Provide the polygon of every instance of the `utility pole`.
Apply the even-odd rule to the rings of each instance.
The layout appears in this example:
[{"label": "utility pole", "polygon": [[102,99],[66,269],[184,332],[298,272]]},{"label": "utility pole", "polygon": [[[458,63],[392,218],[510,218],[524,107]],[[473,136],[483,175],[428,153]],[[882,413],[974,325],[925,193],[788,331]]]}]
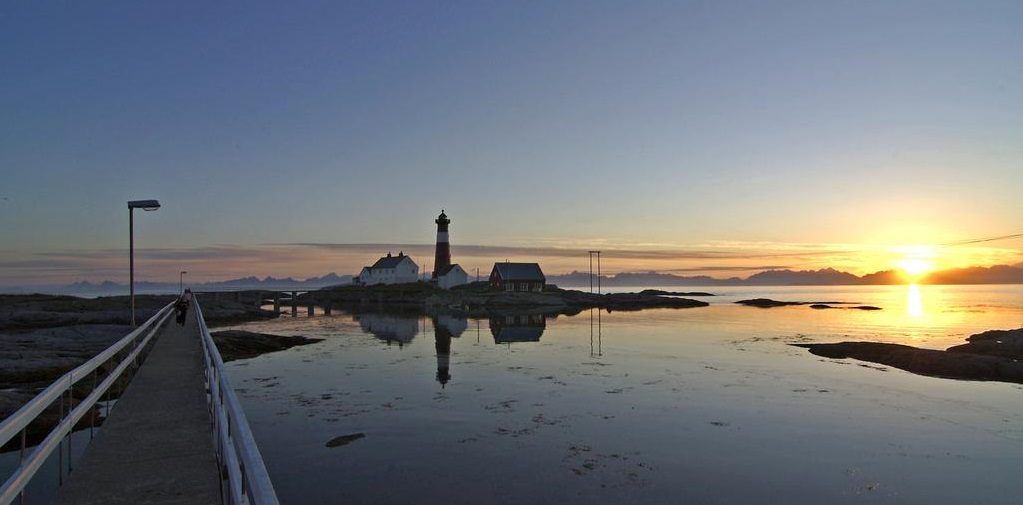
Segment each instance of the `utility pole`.
[{"label": "utility pole", "polygon": [[601,293],[600,280],[600,257],[601,251],[589,251],[589,265],[590,287],[590,292],[593,293],[593,258],[596,254],[597,262],[597,293],[600,294]]}]

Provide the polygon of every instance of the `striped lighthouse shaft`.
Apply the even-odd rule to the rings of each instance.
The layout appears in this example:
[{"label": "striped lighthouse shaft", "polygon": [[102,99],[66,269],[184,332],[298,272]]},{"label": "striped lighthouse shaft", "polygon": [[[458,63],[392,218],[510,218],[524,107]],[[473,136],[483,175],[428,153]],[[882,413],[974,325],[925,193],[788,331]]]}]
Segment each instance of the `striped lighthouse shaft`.
[{"label": "striped lighthouse shaft", "polygon": [[443,212],[435,222],[437,225],[437,239],[435,253],[434,270],[431,278],[437,279],[439,272],[445,271],[451,264],[450,246],[448,236],[448,225],[450,221]]}]

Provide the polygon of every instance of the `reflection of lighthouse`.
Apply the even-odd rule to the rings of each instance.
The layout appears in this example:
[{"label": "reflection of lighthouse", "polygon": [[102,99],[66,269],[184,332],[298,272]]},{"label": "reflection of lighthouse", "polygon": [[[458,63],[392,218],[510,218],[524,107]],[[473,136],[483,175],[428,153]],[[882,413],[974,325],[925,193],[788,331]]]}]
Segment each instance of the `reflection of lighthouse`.
[{"label": "reflection of lighthouse", "polygon": [[450,246],[448,236],[448,225],[450,222],[443,210],[435,221],[437,225],[437,236],[434,267],[432,278],[437,279],[439,273],[445,273],[451,264]]},{"label": "reflection of lighthouse", "polygon": [[448,328],[444,325],[439,323],[437,317],[433,317],[432,320],[434,328],[435,338],[435,345],[437,361],[437,365],[436,380],[444,386],[452,378],[449,372],[450,364],[450,356],[452,335]]},{"label": "reflection of lighthouse", "polygon": [[435,337],[435,345],[437,360],[437,369],[436,378],[443,386],[451,380],[450,369],[450,358],[452,338],[457,338],[467,329],[467,320],[463,318],[447,315],[434,315],[431,316]]}]

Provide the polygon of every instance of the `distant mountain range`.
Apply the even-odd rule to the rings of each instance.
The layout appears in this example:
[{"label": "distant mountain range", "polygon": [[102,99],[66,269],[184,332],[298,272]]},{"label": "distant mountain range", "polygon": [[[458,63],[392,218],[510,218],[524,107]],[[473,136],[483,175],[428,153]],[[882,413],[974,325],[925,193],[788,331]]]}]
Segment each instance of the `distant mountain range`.
[{"label": "distant mountain range", "polygon": [[[199,291],[207,290],[212,291],[222,290],[229,291],[251,289],[295,289],[299,290],[314,289],[331,286],[351,284],[353,275],[338,275],[332,272],[323,276],[299,280],[289,277],[283,278],[265,277],[261,279],[254,276],[215,282],[199,283],[185,282],[184,287]],[[107,281],[91,284],[87,280],[66,285],[37,286],[27,287],[10,287],[0,288],[0,292],[11,293],[47,293],[86,296],[111,296],[129,294],[129,285]],[[158,294],[177,293],[180,285],[176,282],[167,283],[142,281],[135,283],[135,294]]]},{"label": "distant mountain range", "polygon": [[[816,270],[768,270],[746,277],[715,278],[707,276],[682,276],[654,272],[638,273],[621,273],[610,276],[601,276],[600,283],[604,287],[675,286],[775,286],[798,285],[880,285],[907,284],[906,276],[897,270],[886,270],[860,276],[830,268]],[[351,284],[353,276],[330,273],[323,276],[304,279],[265,277],[261,279],[253,276],[217,282],[199,283],[185,283],[192,290],[289,289],[303,290]],[[921,284],[1023,284],[1023,264],[986,267],[957,268],[932,272],[915,281]],[[128,285],[108,281],[93,283],[85,281],[67,285],[0,288],[1,293],[46,293],[94,296],[124,295],[128,293]],[[585,272],[574,271],[568,274],[546,276],[548,283],[564,287],[585,287],[590,285],[590,276]],[[161,294],[178,292],[178,283],[138,282],[135,289],[137,294]]]},{"label": "distant mountain range", "polygon": [[[734,277],[721,279],[707,276],[682,276],[652,272],[644,273],[621,273],[611,276],[601,276],[601,285],[609,287],[650,286],[761,286],[810,285],[887,285],[908,283],[907,278],[898,270],[886,270],[860,276],[830,268],[816,270],[768,270],[744,278]],[[932,272],[916,280],[919,284],[1023,284],[1023,265],[1000,265],[989,267],[958,268]],[[576,271],[569,274],[547,276],[548,283],[568,287],[590,286],[590,276],[585,272]]]}]

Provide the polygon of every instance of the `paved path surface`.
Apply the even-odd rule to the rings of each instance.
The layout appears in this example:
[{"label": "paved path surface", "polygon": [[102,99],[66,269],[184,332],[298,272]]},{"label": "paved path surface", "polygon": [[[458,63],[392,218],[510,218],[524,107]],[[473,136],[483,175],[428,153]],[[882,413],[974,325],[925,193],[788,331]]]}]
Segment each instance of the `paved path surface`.
[{"label": "paved path surface", "polygon": [[69,480],[58,492],[55,505],[139,504],[220,504],[220,483],[211,440],[212,426],[207,412],[199,333],[194,314],[191,310],[185,327],[177,326],[172,315],[144,364],[117,403],[102,428],[74,468]]}]

